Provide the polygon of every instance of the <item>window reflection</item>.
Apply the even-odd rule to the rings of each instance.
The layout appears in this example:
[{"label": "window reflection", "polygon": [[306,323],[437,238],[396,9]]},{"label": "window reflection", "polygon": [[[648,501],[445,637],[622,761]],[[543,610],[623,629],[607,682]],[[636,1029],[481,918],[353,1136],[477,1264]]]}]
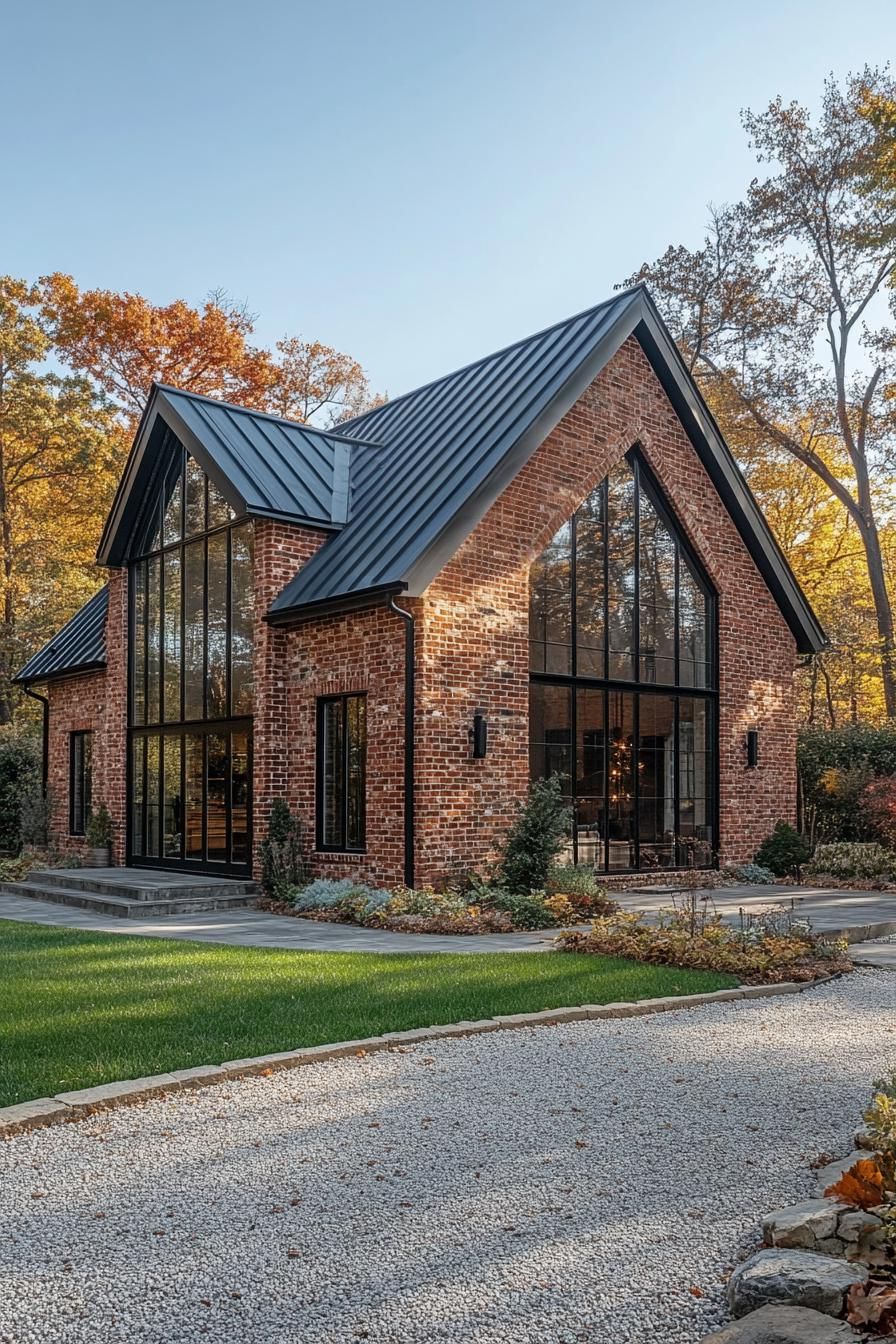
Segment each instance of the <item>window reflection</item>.
[{"label": "window reflection", "polygon": [[[562,775],[575,820],[566,858],[610,871],[705,866],[713,861],[714,701],[695,692],[714,685],[710,641],[711,597],[703,579],[699,577],[669,511],[648,481],[637,454],[630,455],[591,493],[530,569],[530,637],[532,682],[530,700],[530,776]],[[612,683],[632,683],[630,691]]]},{"label": "window reflection", "polygon": [[[253,524],[236,524],[229,503],[169,432],[162,448],[172,461],[143,525],[143,545],[148,554],[132,564],[131,681],[130,853],[140,860],[247,866],[250,860],[250,781],[254,634]],[[352,825],[364,825],[356,788],[349,771],[349,788],[355,787]]]}]

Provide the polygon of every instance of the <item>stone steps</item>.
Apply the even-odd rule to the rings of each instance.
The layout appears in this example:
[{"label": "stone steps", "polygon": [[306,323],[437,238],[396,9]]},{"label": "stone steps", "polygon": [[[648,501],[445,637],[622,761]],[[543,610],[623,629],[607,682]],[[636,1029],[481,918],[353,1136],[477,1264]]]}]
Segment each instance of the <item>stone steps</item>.
[{"label": "stone steps", "polygon": [[58,904],[99,914],[138,919],[249,907],[254,905],[258,892],[257,886],[253,881],[164,872],[160,870],[110,869],[34,870],[26,881],[0,883],[0,892]]}]

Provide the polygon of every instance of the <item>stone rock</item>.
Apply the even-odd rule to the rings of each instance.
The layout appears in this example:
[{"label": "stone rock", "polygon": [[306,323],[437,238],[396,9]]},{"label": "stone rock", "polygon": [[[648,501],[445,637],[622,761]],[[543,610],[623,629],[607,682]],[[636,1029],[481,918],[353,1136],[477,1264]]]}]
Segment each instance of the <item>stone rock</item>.
[{"label": "stone rock", "polygon": [[728,1284],[728,1299],[733,1316],[741,1317],[765,1305],[786,1305],[806,1307],[831,1316],[839,1316],[843,1311],[845,1295],[853,1284],[867,1282],[868,1272],[864,1267],[805,1250],[773,1248],[761,1251],[735,1269]]},{"label": "stone rock", "polygon": [[776,1247],[814,1249],[818,1243],[834,1236],[843,1206],[832,1199],[820,1198],[805,1201],[767,1215],[762,1222],[763,1237],[767,1245]]},{"label": "stone rock", "polygon": [[856,1337],[849,1325],[814,1310],[800,1307],[777,1306],[765,1306],[703,1339],[702,1344],[856,1344]]},{"label": "stone rock", "polygon": [[868,1237],[882,1227],[882,1221],[878,1216],[870,1212],[859,1209],[847,1208],[840,1216],[837,1232],[839,1239],[848,1243],[856,1243]]},{"label": "stone rock", "polygon": [[868,1156],[867,1151],[855,1150],[844,1158],[820,1168],[817,1173],[818,1189],[819,1196],[823,1196],[825,1190],[840,1179],[842,1175],[860,1160],[867,1160]]}]

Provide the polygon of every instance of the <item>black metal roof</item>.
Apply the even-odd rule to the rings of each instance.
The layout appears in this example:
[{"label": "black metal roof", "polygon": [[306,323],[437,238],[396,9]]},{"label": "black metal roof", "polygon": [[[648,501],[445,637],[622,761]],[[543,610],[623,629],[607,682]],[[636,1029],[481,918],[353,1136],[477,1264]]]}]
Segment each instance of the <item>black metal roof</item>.
[{"label": "black metal roof", "polygon": [[136,511],[158,466],[159,422],[166,424],[214,481],[238,515],[281,518],[325,529],[341,528],[347,521],[351,456],[358,446],[338,432],[322,430],[157,383],[153,388],[101,541],[97,559],[104,564],[120,564],[126,556]]},{"label": "black metal roof", "polygon": [[[272,621],[290,621],[317,610],[361,603],[388,592],[422,593],[541,443],[630,335],[638,340],[796,638],[800,652],[815,652],[825,646],[825,637],[645,287],[639,286],[378,407],[333,431],[325,431],[162,385],[154,385],[101,541],[98,558],[105,566],[126,564],[143,500],[159,476],[171,430],[216,484],[239,516],[277,517],[333,533],[277,597],[268,614]],[[90,603],[36,659],[43,659],[88,612]],[[24,671],[35,677],[33,658]]]},{"label": "black metal roof", "polygon": [[105,639],[105,628],[108,605],[108,586],[103,586],[48,643],[27,662],[14,679],[18,684],[51,680],[56,678],[78,674],[105,667],[106,660]]},{"label": "black metal roof", "polygon": [[420,595],[536,449],[631,334],[638,338],[793,632],[801,652],[814,652],[825,646],[824,635],[645,287],[640,286],[389,402],[340,427],[342,434],[365,442],[352,458],[349,523],[316,552],[271,605],[273,620],[292,619],[303,610],[335,605],[365,594],[392,591]]}]

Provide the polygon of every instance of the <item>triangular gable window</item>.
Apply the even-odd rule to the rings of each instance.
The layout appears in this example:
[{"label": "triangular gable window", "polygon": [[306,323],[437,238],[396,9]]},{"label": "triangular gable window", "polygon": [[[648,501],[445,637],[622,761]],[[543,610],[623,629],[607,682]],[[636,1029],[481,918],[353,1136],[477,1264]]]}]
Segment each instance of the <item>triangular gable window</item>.
[{"label": "triangular gable window", "polygon": [[530,569],[530,666],[533,673],[684,687],[710,687],[715,684],[711,653],[712,589],[637,454],[632,454],[612,471],[557,533]]},{"label": "triangular gable window", "polygon": [[[132,554],[139,555],[152,553],[164,547],[228,524],[234,520],[235,514],[220,491],[194,459],[187,454],[179,440],[171,430],[166,430],[159,452],[160,471],[156,475],[156,484],[150,494],[137,529]],[[163,484],[158,485],[159,475]]]}]

